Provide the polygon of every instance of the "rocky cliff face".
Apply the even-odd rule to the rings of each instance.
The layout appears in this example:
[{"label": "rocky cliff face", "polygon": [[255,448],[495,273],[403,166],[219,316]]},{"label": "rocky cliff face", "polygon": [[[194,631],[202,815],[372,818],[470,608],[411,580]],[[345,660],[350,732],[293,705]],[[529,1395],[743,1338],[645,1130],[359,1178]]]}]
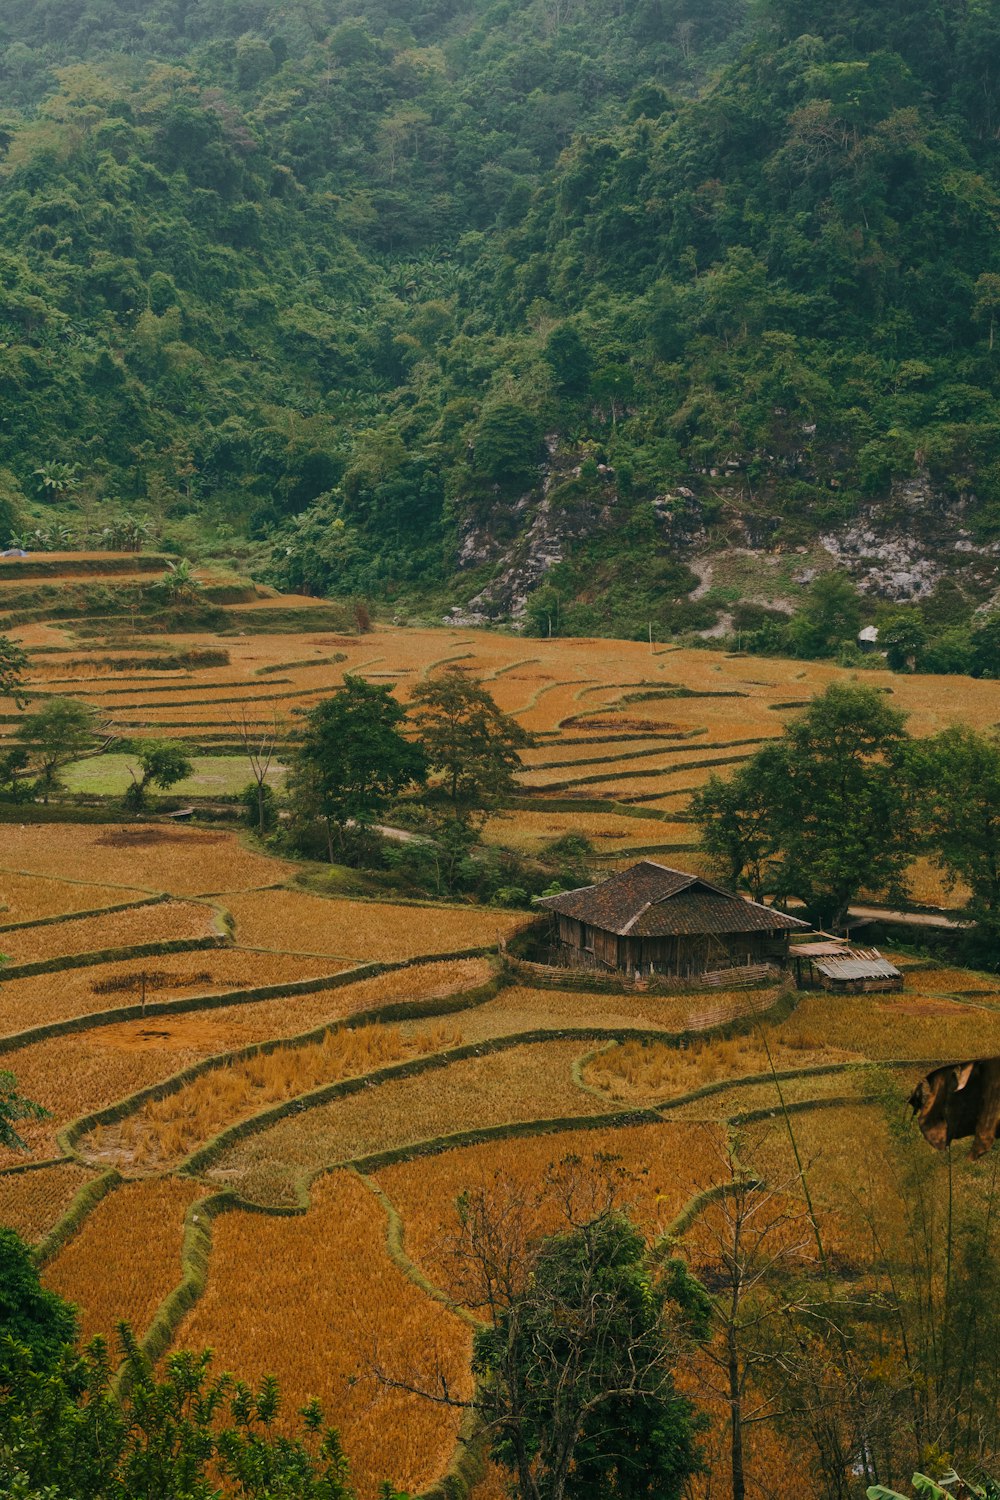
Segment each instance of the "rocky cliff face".
[{"label": "rocky cliff face", "polygon": [[[795,605],[775,591],[775,562],[785,553],[811,554],[798,568],[785,569],[791,585],[802,589],[829,565],[846,569],[862,593],[893,602],[917,601],[930,595],[942,580],[950,576],[979,600],[1000,589],[1000,542],[978,543],[968,521],[976,499],[969,494],[956,501],[945,495],[926,474],[894,483],[888,495],[864,506],[850,521],[820,533],[811,547],[784,544],[785,521],[747,503],[748,490],[736,469],[691,479],[698,489],[681,485],[654,497],[651,503],[660,543],[700,578],[691,598],[704,598],[727,561],[739,560],[745,600],[791,612]],[[492,568],[492,577],[449,611],[447,621],[457,624],[522,623],[530,597],[554,568],[590,537],[621,527],[630,512],[619,496],[614,469],[602,464],[582,483],[582,465],[561,449],[556,435],[548,435],[548,455],[539,486],[514,500],[475,507],[462,524],[458,558],[460,572]],[[707,634],[718,634],[730,619],[724,610]],[[759,589],[751,580],[759,572]]]}]

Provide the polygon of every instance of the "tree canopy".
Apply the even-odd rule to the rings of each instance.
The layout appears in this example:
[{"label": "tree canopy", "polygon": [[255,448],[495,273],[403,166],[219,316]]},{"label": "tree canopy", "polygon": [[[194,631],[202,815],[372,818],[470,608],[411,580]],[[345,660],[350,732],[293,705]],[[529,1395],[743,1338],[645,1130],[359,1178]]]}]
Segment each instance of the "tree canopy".
[{"label": "tree canopy", "polygon": [[693,798],[692,809],[710,852],[723,861],[734,884],[747,884],[758,899],[765,893],[800,899],[818,924],[836,929],[860,890],[902,896],[906,872],[918,844],[915,788],[908,766],[909,737],[905,728],[906,715],[891,706],[876,688],[834,683],[787,725],[780,740],[756,753],[729,784],[714,778]]},{"label": "tree canopy", "polygon": [[405,709],[393,698],[391,688],[348,673],[342,690],[334,697],[321,702],[306,714],[306,726],[298,741],[289,777],[289,796],[301,817],[322,819],[326,826],[329,859],[333,861],[334,828],[342,835],[349,824],[368,824],[393,796],[426,776],[426,760],[423,750],[404,736]]},{"label": "tree canopy", "polygon": [[[391,599],[472,598],[492,558],[469,535],[515,542],[533,501],[564,522],[548,575],[563,604],[563,629],[633,634],[698,627],[713,610],[680,572],[661,585],[681,535],[725,536],[735,507],[754,535],[805,546],[856,521],[860,507],[917,477],[982,540],[1000,529],[998,427],[997,24],[994,5],[902,4],[656,0],[612,7],[595,0],[478,0],[468,7],[326,0],[321,4],[18,6],[3,0],[0,81],[5,152],[0,251],[4,277],[0,526],[151,527],[174,550],[239,547],[276,583]],[[967,625],[986,580],[977,574],[962,597]]]},{"label": "tree canopy", "polygon": [[533,744],[533,738],[512,716],[500,710],[485,685],[456,668],[450,668],[416,687],[410,697],[410,715],[430,769],[440,772],[443,784],[455,808],[487,808],[515,787],[515,775],[521,764],[519,751]]}]

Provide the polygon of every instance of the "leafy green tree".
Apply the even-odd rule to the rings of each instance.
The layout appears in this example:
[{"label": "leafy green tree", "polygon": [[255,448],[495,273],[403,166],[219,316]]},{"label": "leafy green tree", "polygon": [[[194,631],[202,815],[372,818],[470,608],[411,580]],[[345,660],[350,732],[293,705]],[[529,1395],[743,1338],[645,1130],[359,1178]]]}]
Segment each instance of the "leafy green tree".
[{"label": "leafy green tree", "polygon": [[187,559],[183,559],[176,563],[168,563],[167,569],[156,584],[156,588],[170,604],[190,604],[196,602],[203,591],[204,586]]},{"label": "leafy green tree", "polygon": [[537,475],[540,458],[541,432],[538,420],[526,407],[506,399],[486,407],[481,415],[473,437],[474,461],[475,469],[500,485],[530,483]]},{"label": "leafy green tree", "polygon": [[584,394],[588,388],[593,368],[593,358],[577,328],[572,323],[561,323],[549,334],[544,349],[544,356],[552,369],[559,390],[569,396],[578,396]]},{"label": "leafy green tree", "polygon": [[957,724],[929,740],[915,742],[909,754],[910,767],[920,789],[926,844],[932,860],[942,868],[951,884],[963,883],[971,891],[967,912],[981,928],[985,943],[993,948],[1000,933],[1000,736]]},{"label": "leafy green tree", "polygon": [[341,842],[349,824],[369,824],[390,799],[409,786],[426,780],[426,758],[422,748],[405,738],[402,729],[406,716],[404,708],[392,697],[391,689],[348,673],[340,693],[318,704],[306,714],[306,727],[297,744],[288,780],[289,797],[295,810],[306,820],[319,819],[325,824],[328,856],[333,863],[335,829]]},{"label": "leafy green tree", "polygon": [[[126,1325],[119,1325],[124,1354],[123,1381],[118,1385],[104,1343],[98,1338],[82,1357],[67,1346],[76,1325],[71,1308],[41,1289],[27,1249],[12,1252],[22,1281],[14,1286],[15,1336],[0,1339],[0,1482],[7,1493],[41,1494],[47,1500],[71,1496],[76,1500],[217,1500],[221,1494],[255,1500],[352,1500],[347,1464],[336,1431],[325,1426],[316,1402],[302,1409],[300,1430],[292,1436],[276,1436],[275,1421],[280,1411],[280,1392],[273,1377],[264,1377],[255,1390],[227,1375],[211,1374],[211,1352],[171,1354],[161,1372],[154,1371]],[[23,1312],[18,1326],[17,1307],[34,1315],[36,1325],[48,1315],[51,1329],[31,1347],[32,1324]]]},{"label": "leafy green tree", "polygon": [[599,1205],[544,1241],[504,1252],[510,1217],[498,1215],[488,1193],[475,1191],[460,1199],[465,1254],[480,1280],[491,1323],[474,1336],[473,1370],[479,1378],[476,1409],[484,1425],[492,1460],[508,1472],[517,1500],[586,1500],[596,1495],[632,1500],[650,1496],[678,1500],[698,1463],[695,1436],[698,1424],[691,1403],[677,1392],[672,1374],[683,1346],[706,1333],[709,1307],[704,1291],[679,1261],[651,1257],[641,1235],[622,1213]]},{"label": "leafy green tree", "polygon": [[856,590],[846,574],[833,570],[819,576],[812,584],[801,609],[788,626],[788,642],[794,654],[806,658],[833,657],[844,643],[855,641],[861,624],[860,605]]},{"label": "leafy green tree", "polygon": [[702,846],[720,868],[728,885],[735,889],[745,888],[756,902],[773,890],[779,854],[772,796],[774,782],[780,778],[783,759],[781,749],[765,746],[746,767],[738,769],[727,781],[715,774],[693,794],[690,804],[691,815],[700,828]]},{"label": "leafy green tree", "polygon": [[137,759],[139,768],[129,767],[130,783],[123,800],[128,811],[139,812],[146,807],[148,790],[152,785],[165,791],[192,774],[193,765],[187,747],[177,742],[157,739],[133,741],[131,752]]},{"label": "leafy green tree", "polygon": [[500,710],[485,685],[457,668],[450,668],[416,687],[411,696],[410,715],[429,767],[439,772],[454,808],[488,808],[514,789],[516,774],[521,765],[520,751],[534,743],[533,738],[512,716]]},{"label": "leafy green tree", "polygon": [[833,683],[783,733],[781,740],[757,753],[740,772],[732,793],[707,788],[695,804],[706,845],[727,862],[730,879],[785,897],[798,896],[818,924],[838,928],[861,889],[902,897],[906,870],[919,844],[914,786],[908,771],[905,714],[891,707],[876,689]]},{"label": "leafy green tree", "polygon": [[23,695],[24,679],[29,667],[28,657],[22,648],[5,635],[0,635],[0,697],[12,697],[19,707],[23,706],[24,700]]},{"label": "leafy green tree", "polygon": [[93,747],[97,729],[97,712],[92,706],[70,698],[53,698],[20,722],[16,731],[16,737],[21,746],[28,751],[38,774],[38,787],[46,804],[51,793],[59,784],[60,769]]},{"label": "leafy green tree", "polygon": [[971,658],[970,663],[972,675],[977,677],[992,678],[1000,677],[1000,612],[993,612],[980,619],[971,632]]},{"label": "leafy green tree", "polygon": [[[0,1378],[0,1414],[4,1405],[3,1387],[16,1371],[33,1370],[46,1371],[56,1362],[63,1347],[76,1339],[77,1321],[74,1309],[56,1294],[42,1287],[32,1253],[12,1228],[0,1227]],[[0,1415],[0,1432],[5,1423]]]},{"label": "leafy green tree", "polygon": [[16,1130],[15,1122],[28,1119],[39,1119],[47,1116],[48,1110],[18,1094],[15,1075],[7,1071],[0,1071],[0,1147],[17,1150],[27,1149],[26,1144]]},{"label": "leafy green tree", "polygon": [[48,497],[56,497],[75,492],[80,486],[80,463],[50,462],[36,469],[33,474],[38,480],[38,487],[42,494]]},{"label": "leafy green tree", "polygon": [[885,649],[887,663],[891,669],[898,672],[915,670],[920,663],[928,638],[927,628],[919,612],[914,609],[893,611],[880,622],[878,644]]}]

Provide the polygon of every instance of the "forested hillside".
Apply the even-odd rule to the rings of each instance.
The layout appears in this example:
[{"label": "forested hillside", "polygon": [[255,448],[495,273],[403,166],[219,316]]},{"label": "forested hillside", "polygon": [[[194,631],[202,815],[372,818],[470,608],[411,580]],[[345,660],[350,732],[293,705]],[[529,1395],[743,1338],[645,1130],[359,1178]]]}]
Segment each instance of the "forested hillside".
[{"label": "forested hillside", "polygon": [[[950,594],[952,612],[971,611],[996,587],[988,549],[1000,532],[1000,182],[1000,16],[990,0],[701,0],[331,0],[141,3],[137,0],[0,1],[1,530],[11,534],[49,514],[80,534],[122,510],[149,516],[167,548],[236,553],[278,583],[441,611],[450,605],[577,631],[705,628],[728,601],[725,589],[691,591],[722,544],[750,554],[827,544],[877,591],[883,546],[896,561],[889,596]],[[797,584],[755,586],[741,596],[768,598]]]}]

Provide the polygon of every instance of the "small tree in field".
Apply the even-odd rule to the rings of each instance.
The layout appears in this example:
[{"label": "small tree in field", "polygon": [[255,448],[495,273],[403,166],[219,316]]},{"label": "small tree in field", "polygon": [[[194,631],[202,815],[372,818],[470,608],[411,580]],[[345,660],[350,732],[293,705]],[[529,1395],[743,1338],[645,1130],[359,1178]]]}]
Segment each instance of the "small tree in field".
[{"label": "small tree in field", "polygon": [[251,770],[252,780],[241,797],[250,817],[251,826],[254,822],[253,811],[255,806],[257,832],[263,837],[276,820],[276,814],[274,794],[268,779],[280,737],[280,729],[277,713],[269,724],[262,725],[252,720],[244,707],[236,728]]},{"label": "small tree in field", "polygon": [[320,703],[306,714],[306,727],[298,744],[289,778],[289,797],[299,817],[321,820],[325,825],[329,861],[334,862],[335,832],[341,842],[349,825],[370,823],[392,797],[426,777],[426,759],[422,749],[405,738],[401,729],[406,714],[387,686],[375,685],[357,676],[346,675],[341,693]]},{"label": "small tree in field", "polygon": [[28,668],[28,657],[21,647],[4,635],[0,635],[0,697],[12,697],[19,708],[24,706],[23,694],[24,676]]},{"label": "small tree in field", "polygon": [[514,789],[516,773],[521,764],[519,751],[534,744],[533,736],[512,717],[501,710],[483,684],[454,667],[417,687],[411,697],[411,716],[430,767],[438,772],[455,809],[486,808]]},{"label": "small tree in field", "polygon": [[125,808],[134,812],[142,811],[146,806],[148,788],[152,786],[167,790],[191,774],[192,762],[185,746],[166,740],[149,739],[134,742],[132,747],[138,761],[138,767],[128,767],[131,781],[123,799]]},{"label": "small tree in field", "polygon": [[53,698],[17,725],[16,738],[29,753],[38,771],[38,787],[46,804],[51,793],[59,784],[60,769],[93,747],[97,723],[96,709],[86,704],[69,698]]}]

